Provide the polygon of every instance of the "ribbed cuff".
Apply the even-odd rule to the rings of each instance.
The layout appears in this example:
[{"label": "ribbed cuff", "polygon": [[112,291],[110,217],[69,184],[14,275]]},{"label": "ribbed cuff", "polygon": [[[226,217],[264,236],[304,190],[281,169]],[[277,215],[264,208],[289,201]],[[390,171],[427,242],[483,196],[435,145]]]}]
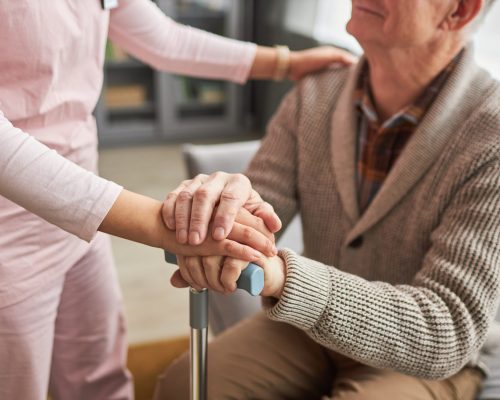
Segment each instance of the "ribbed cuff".
[{"label": "ribbed cuff", "polygon": [[287,275],[285,285],[282,296],[278,302],[273,303],[268,300],[264,301],[263,304],[269,318],[275,320],[289,323],[294,325],[301,329],[306,330],[312,329],[316,324],[322,315],[328,303],[330,288],[330,274],[327,266],[299,256],[291,250],[286,249],[280,251],[279,255],[286,262],[287,268]]}]

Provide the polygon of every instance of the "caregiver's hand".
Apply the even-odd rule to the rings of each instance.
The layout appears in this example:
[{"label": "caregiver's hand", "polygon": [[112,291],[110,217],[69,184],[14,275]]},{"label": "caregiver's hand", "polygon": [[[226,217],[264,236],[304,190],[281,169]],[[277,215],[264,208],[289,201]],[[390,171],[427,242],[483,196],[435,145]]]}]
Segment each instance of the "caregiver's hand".
[{"label": "caregiver's hand", "polygon": [[329,46],[323,46],[306,50],[291,52],[290,59],[290,65],[289,78],[293,80],[298,80],[307,75],[324,69],[334,63],[340,63],[345,65],[349,65],[357,62],[357,57],[344,50]]},{"label": "caregiver's hand", "polygon": [[229,174],[222,172],[218,172],[211,175],[199,175],[193,179],[182,182],[180,186],[173,191],[169,193],[163,205],[162,215],[168,228],[176,231],[177,241],[181,244],[197,245],[205,240],[209,226],[210,221],[213,220],[210,230],[213,239],[220,240],[227,238],[232,229],[236,217],[242,207],[263,221],[270,232],[275,233],[281,228],[281,222],[270,204],[264,202],[258,193],[252,187],[248,178],[241,174]]},{"label": "caregiver's hand", "polygon": [[227,239],[216,241],[210,237],[202,245],[192,246],[179,244],[176,240],[174,231],[168,229],[165,224],[161,215],[162,203],[156,200],[129,191],[123,190],[100,225],[99,230],[116,236],[148,245],[165,249],[172,253],[188,256],[197,255],[201,256],[226,255],[250,261],[256,261],[265,255],[272,256],[277,253],[274,244],[274,237],[267,229],[262,221],[245,210],[238,213],[237,220]]},{"label": "caregiver's hand", "polygon": [[[179,269],[172,275],[171,282],[173,286],[181,288],[190,286],[198,290],[206,288],[222,293],[230,293],[236,291],[236,282],[244,269],[248,266],[248,262],[239,260],[233,258],[216,256],[208,257],[190,257],[178,256],[177,258]],[[286,274],[286,264],[282,258],[278,255],[273,257],[260,259],[257,263],[264,269],[264,288],[260,296],[269,297],[280,298],[285,284]]]},{"label": "caregiver's hand", "polygon": [[[330,46],[322,46],[306,50],[290,52],[289,68],[287,78],[294,80],[298,80],[306,75],[320,71],[335,63],[339,63],[345,65],[349,65],[356,62],[357,58],[349,52]],[[255,79],[271,79],[275,77],[278,58],[278,54],[275,48],[259,46],[250,72],[250,78]]]}]

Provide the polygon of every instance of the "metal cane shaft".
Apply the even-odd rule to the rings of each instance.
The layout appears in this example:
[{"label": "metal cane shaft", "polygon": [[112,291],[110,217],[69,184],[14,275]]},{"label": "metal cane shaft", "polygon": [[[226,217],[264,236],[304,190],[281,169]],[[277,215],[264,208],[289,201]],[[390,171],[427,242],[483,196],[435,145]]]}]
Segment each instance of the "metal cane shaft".
[{"label": "metal cane shaft", "polygon": [[208,321],[208,290],[198,291],[192,288],[190,290],[190,321],[191,331],[190,350],[191,357],[190,370],[190,400],[206,400],[207,366],[207,343]]},{"label": "metal cane shaft", "polygon": [[206,389],[207,377],[206,373],[207,369],[207,329],[191,329],[191,400],[206,400]]},{"label": "metal cane shaft", "polygon": [[[207,345],[208,323],[208,290],[204,289],[200,291],[191,288],[189,304],[190,308],[190,324],[191,328],[190,351],[190,400],[207,400]],[[264,274],[262,269],[254,264],[250,264],[243,272],[237,283],[238,288],[246,291],[254,296],[259,295],[264,286]]]}]

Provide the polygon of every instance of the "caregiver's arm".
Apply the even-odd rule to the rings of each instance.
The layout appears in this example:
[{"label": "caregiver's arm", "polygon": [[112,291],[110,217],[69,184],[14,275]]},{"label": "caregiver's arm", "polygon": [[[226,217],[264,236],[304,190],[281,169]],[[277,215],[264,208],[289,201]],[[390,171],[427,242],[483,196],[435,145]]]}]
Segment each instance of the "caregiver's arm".
[{"label": "caregiver's arm", "polygon": [[211,243],[193,248],[178,246],[173,239],[174,234],[164,226],[161,216],[161,202],[123,190],[121,186],[101,178],[69,161],[24,132],[14,127],[0,111],[0,194],[53,224],[89,242],[99,229],[112,234],[153,246],[161,247],[180,254],[241,254],[246,259],[255,259],[256,254],[253,249],[237,242],[246,243],[268,254],[274,254],[272,240],[257,232],[248,232],[248,228],[240,225],[231,234],[230,240],[220,243]]},{"label": "caregiver's arm", "polygon": [[175,239],[175,232],[168,229],[165,224],[162,217],[162,203],[153,199],[127,190],[123,190],[101,223],[99,230],[120,237],[155,247],[163,248],[175,254],[199,256],[226,255],[240,254],[244,260],[257,261],[264,258],[262,253],[255,249],[259,249],[268,256],[276,254],[277,250],[274,245],[274,238],[264,227],[260,227],[257,218],[253,217],[256,221],[252,225],[246,221],[247,217],[239,223],[237,218],[233,229],[228,236],[228,240],[218,241],[209,238],[202,244],[198,246],[193,246],[178,244]]},{"label": "caregiver's arm", "polygon": [[[119,7],[111,11],[109,34],[110,39],[131,54],[161,70],[187,75],[228,80],[243,83],[249,78],[271,79],[276,71],[278,57],[275,49],[225,38],[197,29],[177,23],[165,15],[153,2],[146,0],[122,0]],[[350,53],[330,47],[322,47],[315,49],[290,53],[289,77],[296,80],[306,74],[320,70],[335,62],[350,63],[355,59]]]}]

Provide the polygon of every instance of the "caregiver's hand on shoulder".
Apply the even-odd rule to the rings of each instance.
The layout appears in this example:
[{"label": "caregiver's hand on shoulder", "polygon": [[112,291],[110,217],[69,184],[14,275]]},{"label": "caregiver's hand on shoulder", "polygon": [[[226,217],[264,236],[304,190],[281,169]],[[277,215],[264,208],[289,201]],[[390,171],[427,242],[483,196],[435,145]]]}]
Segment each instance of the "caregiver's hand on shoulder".
[{"label": "caregiver's hand on shoulder", "polygon": [[[182,288],[190,286],[198,290],[206,288],[222,293],[233,293],[236,289],[236,283],[243,270],[248,266],[248,262],[226,257],[213,256],[211,257],[191,257],[177,256],[179,268],[173,275],[171,279],[172,286]],[[261,296],[268,297],[280,298],[285,284],[286,274],[286,262],[278,255],[273,257],[260,259],[257,263],[263,268],[265,277],[264,286]]]},{"label": "caregiver's hand on shoulder", "polygon": [[232,231],[234,222],[238,213],[242,207],[255,216],[260,218],[271,233],[277,232],[281,227],[281,222],[270,204],[264,202],[258,193],[252,187],[248,178],[241,174],[229,174],[222,172],[218,172],[209,176],[201,174],[193,179],[184,181],[173,191],[169,194],[164,202],[162,212],[163,218],[168,228],[176,231],[177,241],[181,244],[197,245],[205,241],[210,224],[210,234],[214,240],[224,240]]},{"label": "caregiver's hand on shoulder", "polygon": [[290,63],[289,78],[293,80],[298,80],[307,75],[324,69],[335,63],[349,65],[357,62],[357,57],[347,51],[329,46],[323,46],[301,51],[290,52]]}]

